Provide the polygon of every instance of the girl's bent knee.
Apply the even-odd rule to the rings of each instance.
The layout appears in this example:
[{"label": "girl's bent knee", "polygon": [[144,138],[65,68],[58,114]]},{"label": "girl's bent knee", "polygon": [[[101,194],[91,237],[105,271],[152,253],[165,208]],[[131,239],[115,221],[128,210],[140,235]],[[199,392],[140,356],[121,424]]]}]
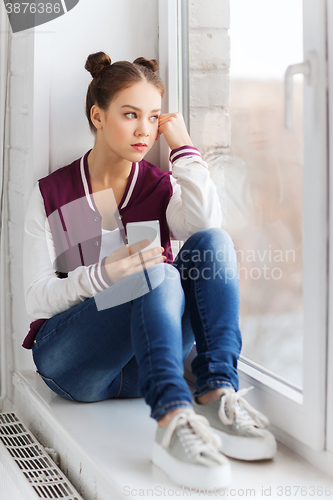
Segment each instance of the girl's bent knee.
[{"label": "girl's bent knee", "polygon": [[161,282],[165,280],[169,282],[175,283],[179,283],[181,286],[180,274],[178,270],[171,264],[165,263],[159,263],[149,268],[149,275],[155,278],[156,282]]},{"label": "girl's bent knee", "polygon": [[181,277],[179,272],[173,265],[165,263],[161,263],[153,266],[149,269],[149,278],[151,287],[151,291],[155,295],[160,297],[164,296],[168,298],[168,302],[173,301],[178,301],[182,302],[184,298],[183,296],[184,294],[181,282]]},{"label": "girl's bent knee", "polygon": [[208,228],[199,231],[193,234],[189,239],[190,240],[192,239],[197,241],[197,245],[203,246],[205,248],[220,248],[224,246],[235,248],[231,237],[227,231],[222,228]]}]

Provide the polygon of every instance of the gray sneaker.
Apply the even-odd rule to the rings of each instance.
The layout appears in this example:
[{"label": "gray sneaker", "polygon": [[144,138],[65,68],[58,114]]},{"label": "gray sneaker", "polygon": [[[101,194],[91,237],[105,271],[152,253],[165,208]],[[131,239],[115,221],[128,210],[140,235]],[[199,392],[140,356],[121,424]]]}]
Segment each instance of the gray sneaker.
[{"label": "gray sneaker", "polygon": [[225,388],[223,395],[219,398],[205,405],[198,404],[195,400],[193,402],[194,410],[198,414],[206,417],[213,428],[222,439],[222,446],[220,449],[228,457],[249,461],[273,458],[276,452],[277,446],[275,438],[266,428],[269,424],[267,417],[252,407],[243,397],[252,387],[236,391],[232,388]]},{"label": "gray sneaker", "polygon": [[198,415],[190,408],[184,408],[172,418],[168,426],[157,428],[153,450],[152,462],[165,472],[176,484],[190,488],[209,490],[225,488],[229,485],[231,476],[231,468],[228,460],[219,450],[221,443],[220,439],[212,430],[207,419]]}]

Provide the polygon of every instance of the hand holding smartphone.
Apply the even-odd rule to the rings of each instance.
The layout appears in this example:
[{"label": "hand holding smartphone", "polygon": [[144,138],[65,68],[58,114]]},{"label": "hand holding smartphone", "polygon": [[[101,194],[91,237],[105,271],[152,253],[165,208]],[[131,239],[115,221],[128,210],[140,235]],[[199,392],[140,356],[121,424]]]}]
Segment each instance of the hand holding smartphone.
[{"label": "hand holding smartphone", "polygon": [[148,238],[151,242],[151,244],[144,248],[142,251],[146,251],[161,246],[160,227],[159,220],[152,220],[150,221],[144,221],[128,223],[126,224],[127,236],[129,245],[131,246],[144,240]]},{"label": "hand holding smartphone", "polygon": [[126,227],[129,246],[131,246],[132,253],[129,253],[128,245],[125,245],[113,251],[105,260],[105,270],[110,280],[114,284],[119,282],[133,274],[143,270],[143,260],[144,262],[144,268],[147,269],[159,263],[165,262],[166,257],[162,256],[161,249],[163,252],[160,241],[159,220],[157,220],[132,223],[128,223]]}]

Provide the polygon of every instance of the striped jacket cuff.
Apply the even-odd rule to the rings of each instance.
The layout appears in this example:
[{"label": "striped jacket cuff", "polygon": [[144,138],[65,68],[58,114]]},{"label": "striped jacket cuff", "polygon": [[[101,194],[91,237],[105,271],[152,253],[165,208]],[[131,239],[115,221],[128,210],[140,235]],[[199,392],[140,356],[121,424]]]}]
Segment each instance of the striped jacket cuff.
[{"label": "striped jacket cuff", "polygon": [[107,257],[104,257],[102,260],[93,265],[89,266],[89,275],[90,281],[94,291],[94,294],[98,293],[106,289],[113,284],[109,278],[106,272],[105,267],[105,261]]},{"label": "striped jacket cuff", "polygon": [[193,146],[191,146],[185,145],[178,148],[174,149],[170,152],[169,160],[172,164],[176,161],[182,158],[186,158],[199,157],[201,160],[201,155],[199,149],[198,149]]}]

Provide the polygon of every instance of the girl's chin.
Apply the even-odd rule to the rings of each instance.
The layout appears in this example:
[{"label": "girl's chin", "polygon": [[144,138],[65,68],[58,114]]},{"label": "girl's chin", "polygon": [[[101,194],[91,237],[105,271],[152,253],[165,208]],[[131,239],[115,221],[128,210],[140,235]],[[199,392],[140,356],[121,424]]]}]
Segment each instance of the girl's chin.
[{"label": "girl's chin", "polygon": [[130,162],[135,163],[139,162],[145,157],[146,153],[147,152],[134,152],[134,154],[130,154],[123,157],[125,159]]},{"label": "girl's chin", "polygon": [[136,158],[135,162],[136,161],[139,161],[145,157],[149,150],[149,148],[147,148],[143,151],[137,151],[133,149],[133,154],[132,152],[131,157]]}]

